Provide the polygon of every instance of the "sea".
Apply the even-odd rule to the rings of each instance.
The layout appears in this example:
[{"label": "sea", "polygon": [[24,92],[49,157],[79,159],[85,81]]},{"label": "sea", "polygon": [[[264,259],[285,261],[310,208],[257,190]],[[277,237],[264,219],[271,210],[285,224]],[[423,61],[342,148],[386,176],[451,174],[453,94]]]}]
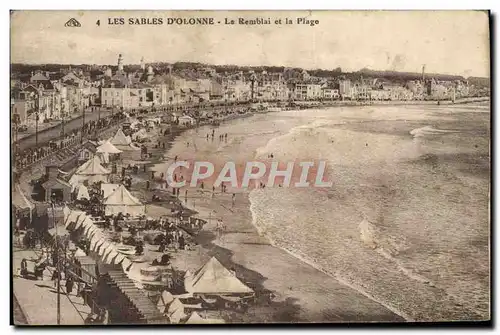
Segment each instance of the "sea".
[{"label": "sea", "polygon": [[[326,178],[334,184],[329,188],[291,188],[275,187],[248,191],[254,224],[272,243],[388,306],[409,320],[475,320],[490,319],[490,253],[489,199],[490,185],[490,107],[485,104],[465,105],[441,106],[436,105],[339,107],[258,114],[248,118],[230,121],[217,127],[215,141],[205,138],[212,130],[206,127],[188,131],[176,145],[183,146],[190,141],[193,159],[213,159],[214,155],[220,161],[268,160],[272,153],[273,160],[284,162],[294,160],[327,161]],[[217,134],[227,134],[229,140],[217,140]],[[469,312],[463,315],[464,305]]]}]

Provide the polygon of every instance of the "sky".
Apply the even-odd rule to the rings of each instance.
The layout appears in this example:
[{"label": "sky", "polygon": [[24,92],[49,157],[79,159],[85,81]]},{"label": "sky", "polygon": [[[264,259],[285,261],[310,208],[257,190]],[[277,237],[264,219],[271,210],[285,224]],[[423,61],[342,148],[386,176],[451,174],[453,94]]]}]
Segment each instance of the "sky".
[{"label": "sky", "polygon": [[[425,63],[426,73],[437,73],[489,77],[489,25],[487,13],[476,11],[256,11],[176,11],[16,11],[11,16],[11,63],[111,64],[116,65],[118,54],[123,54],[124,64],[139,64],[142,57],[146,62],[200,62],[219,65],[268,65],[294,67],[310,69],[333,69],[339,67],[344,71],[355,71],[362,69],[420,72]],[[164,25],[108,25],[109,18],[163,18]],[[191,17],[213,17],[216,25],[166,25],[166,18],[187,18]],[[271,25],[224,25],[225,19],[271,18]],[[64,27],[69,18],[76,18],[82,27]],[[297,24],[297,18],[320,21],[318,25]],[[294,24],[284,24],[285,18],[291,19]],[[274,24],[277,19],[282,19],[282,24]]]}]

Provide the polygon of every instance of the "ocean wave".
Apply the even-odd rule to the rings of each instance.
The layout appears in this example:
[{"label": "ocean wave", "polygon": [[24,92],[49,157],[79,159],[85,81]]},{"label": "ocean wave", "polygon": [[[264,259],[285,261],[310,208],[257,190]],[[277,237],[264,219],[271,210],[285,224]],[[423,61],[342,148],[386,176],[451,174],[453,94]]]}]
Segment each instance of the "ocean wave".
[{"label": "ocean wave", "polygon": [[[250,209],[252,217],[252,223],[259,235],[265,237],[271,245],[284,251],[303,262],[309,265],[315,269],[337,280],[342,284],[358,292],[372,300],[380,304],[403,318],[407,321],[414,321],[409,315],[371,294],[353,281],[343,276],[339,272],[335,272],[325,268],[320,265],[318,260],[315,260],[305,253],[301,252],[300,248],[294,248],[286,243],[275,240],[270,232],[268,231],[270,227],[263,225],[263,220],[258,219],[263,217],[258,208],[262,200],[260,194],[264,191],[260,190],[253,190],[249,193]],[[360,225],[360,229],[364,232],[367,239],[374,242],[378,239],[375,237],[376,233],[374,228],[368,221],[364,220]],[[374,249],[377,249],[377,243],[374,244]],[[383,254],[385,249],[381,249]]]},{"label": "ocean wave", "polygon": [[431,135],[442,135],[452,133],[456,133],[459,131],[449,130],[443,130],[435,128],[431,126],[425,126],[423,127],[414,129],[410,131],[410,134],[415,138],[423,137]]}]

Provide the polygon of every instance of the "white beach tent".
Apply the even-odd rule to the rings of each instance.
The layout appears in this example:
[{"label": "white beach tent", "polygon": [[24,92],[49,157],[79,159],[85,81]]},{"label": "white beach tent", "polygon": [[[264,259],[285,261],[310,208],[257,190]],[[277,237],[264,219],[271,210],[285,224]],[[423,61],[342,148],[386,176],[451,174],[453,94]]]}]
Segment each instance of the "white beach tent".
[{"label": "white beach tent", "polygon": [[76,199],[79,200],[85,199],[90,200],[88,189],[85,185],[81,184],[76,187],[77,192]]},{"label": "white beach tent", "polygon": [[110,139],[111,144],[121,146],[128,146],[131,142],[130,138],[125,135],[122,130],[123,129],[118,129],[118,130],[111,140]]},{"label": "white beach tent", "polygon": [[253,290],[241,282],[232,272],[227,269],[213,256],[208,262],[191,277],[185,278],[185,290],[190,293],[211,294],[244,294],[253,293]]},{"label": "white beach tent", "polygon": [[110,171],[105,168],[101,165],[101,161],[98,157],[94,155],[93,157],[79,167],[76,171],[74,175],[70,178],[69,183],[72,187],[72,191],[79,185],[86,181],[90,183],[100,182],[107,182],[109,177]]},{"label": "white beach tent", "polygon": [[186,322],[184,323],[187,324],[223,324],[226,322],[222,319],[219,319],[203,318],[196,312],[193,312]]},{"label": "white beach tent", "polygon": [[105,199],[115,191],[120,185],[121,184],[103,183],[101,185],[101,191],[104,199]]},{"label": "white beach tent", "polygon": [[96,150],[96,155],[100,157],[102,159],[103,163],[108,164],[110,161],[110,156],[115,155],[119,155],[122,151],[117,148],[112,144],[108,140],[99,145]]},{"label": "white beach tent", "polygon": [[121,184],[115,191],[106,198],[104,202],[105,208],[105,215],[112,215],[120,213],[120,212],[125,215],[129,214],[133,216],[145,215],[145,206],[138,199],[131,195],[129,191]]},{"label": "white beach tent", "polygon": [[165,314],[167,315],[171,323],[179,323],[181,319],[185,318],[186,316],[184,306],[181,301],[177,298],[175,300],[170,303]]},{"label": "white beach tent", "polygon": [[75,173],[78,173],[82,171],[86,170],[93,165],[98,164],[96,165],[101,165],[101,161],[99,157],[94,155],[81,165],[77,168]]},{"label": "white beach tent", "polygon": [[15,184],[12,194],[12,204],[17,208],[21,210],[25,210],[29,211],[30,220],[31,222],[32,213],[35,207],[35,205],[30,202],[23,192],[19,184]]},{"label": "white beach tent", "polygon": [[118,154],[123,152],[119,149],[108,140],[109,141],[105,141],[104,143],[97,147],[96,152],[101,153],[114,154]]},{"label": "white beach tent", "polygon": [[174,297],[169,291],[166,290],[162,292],[162,293],[159,300],[158,299],[157,307],[159,311],[163,314],[164,312],[165,314],[167,310],[167,306],[168,306],[173,302],[175,298]]}]

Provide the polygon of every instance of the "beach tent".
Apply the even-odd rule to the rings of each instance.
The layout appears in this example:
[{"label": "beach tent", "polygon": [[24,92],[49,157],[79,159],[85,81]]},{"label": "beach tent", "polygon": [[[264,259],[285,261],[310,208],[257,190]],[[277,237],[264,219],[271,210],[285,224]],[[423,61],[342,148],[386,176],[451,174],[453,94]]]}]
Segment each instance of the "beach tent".
[{"label": "beach tent", "polygon": [[115,145],[124,146],[128,146],[131,142],[130,138],[125,135],[122,130],[123,129],[118,129],[118,130],[112,139],[110,140],[111,144]]},{"label": "beach tent", "polygon": [[105,215],[114,215],[120,213],[120,212],[125,215],[129,214],[133,216],[145,215],[145,206],[138,199],[131,195],[129,191],[121,184],[115,191],[106,198],[104,202],[105,208]]},{"label": "beach tent", "polygon": [[76,169],[75,173],[79,173],[81,171],[88,169],[88,167],[94,164],[101,164],[101,161],[99,157],[95,156],[93,156],[86,161]]},{"label": "beach tent", "polygon": [[101,160],[103,164],[109,164],[110,160],[109,158],[109,154],[105,152],[100,152],[102,153],[96,153],[96,157],[97,155]]},{"label": "beach tent", "polygon": [[190,293],[209,294],[244,294],[253,293],[253,290],[241,282],[232,272],[227,269],[213,256],[209,261],[190,278],[185,278],[185,290]]},{"label": "beach tent", "polygon": [[101,153],[114,154],[118,154],[122,152],[122,151],[115,146],[109,141],[109,140],[105,142],[98,147],[96,152]]},{"label": "beach tent", "polygon": [[21,211],[26,211],[26,213],[29,213],[30,220],[31,222],[32,212],[35,207],[28,199],[24,194],[19,184],[16,184],[13,189],[12,194],[12,205],[17,209]]},{"label": "beach tent", "polygon": [[104,199],[105,199],[115,191],[120,185],[120,184],[102,183],[101,186],[101,191]]},{"label": "beach tent", "polygon": [[90,183],[103,182],[107,182],[109,177],[110,171],[105,168],[101,165],[101,161],[98,156],[94,156],[79,167],[76,171],[74,175],[70,178],[69,183],[73,190],[79,185],[86,181]]},{"label": "beach tent", "polygon": [[110,156],[118,156],[122,151],[114,146],[115,145],[111,144],[109,140],[105,141],[98,146],[96,150],[96,155],[102,159],[103,163],[108,164],[110,161]]},{"label": "beach tent", "polygon": [[85,199],[90,200],[88,189],[85,185],[81,184],[76,187],[76,199],[79,200]]},{"label": "beach tent", "polygon": [[65,213],[63,208],[64,217],[64,221],[65,227],[68,227],[71,223],[75,223],[79,220],[80,216],[84,215],[86,214],[82,211],[74,210],[66,211]]},{"label": "beach tent", "polygon": [[167,315],[171,323],[179,323],[181,319],[185,318],[186,316],[184,306],[181,301],[177,298],[176,297],[169,305],[165,314]]},{"label": "beach tent", "polygon": [[159,300],[158,299],[157,307],[161,313],[165,313],[166,311],[166,307],[173,302],[175,298],[174,297],[169,291],[166,290],[162,292],[162,293]]},{"label": "beach tent", "polygon": [[219,319],[203,318],[196,312],[193,312],[186,322],[184,323],[187,324],[223,324],[226,322],[222,319]]}]

